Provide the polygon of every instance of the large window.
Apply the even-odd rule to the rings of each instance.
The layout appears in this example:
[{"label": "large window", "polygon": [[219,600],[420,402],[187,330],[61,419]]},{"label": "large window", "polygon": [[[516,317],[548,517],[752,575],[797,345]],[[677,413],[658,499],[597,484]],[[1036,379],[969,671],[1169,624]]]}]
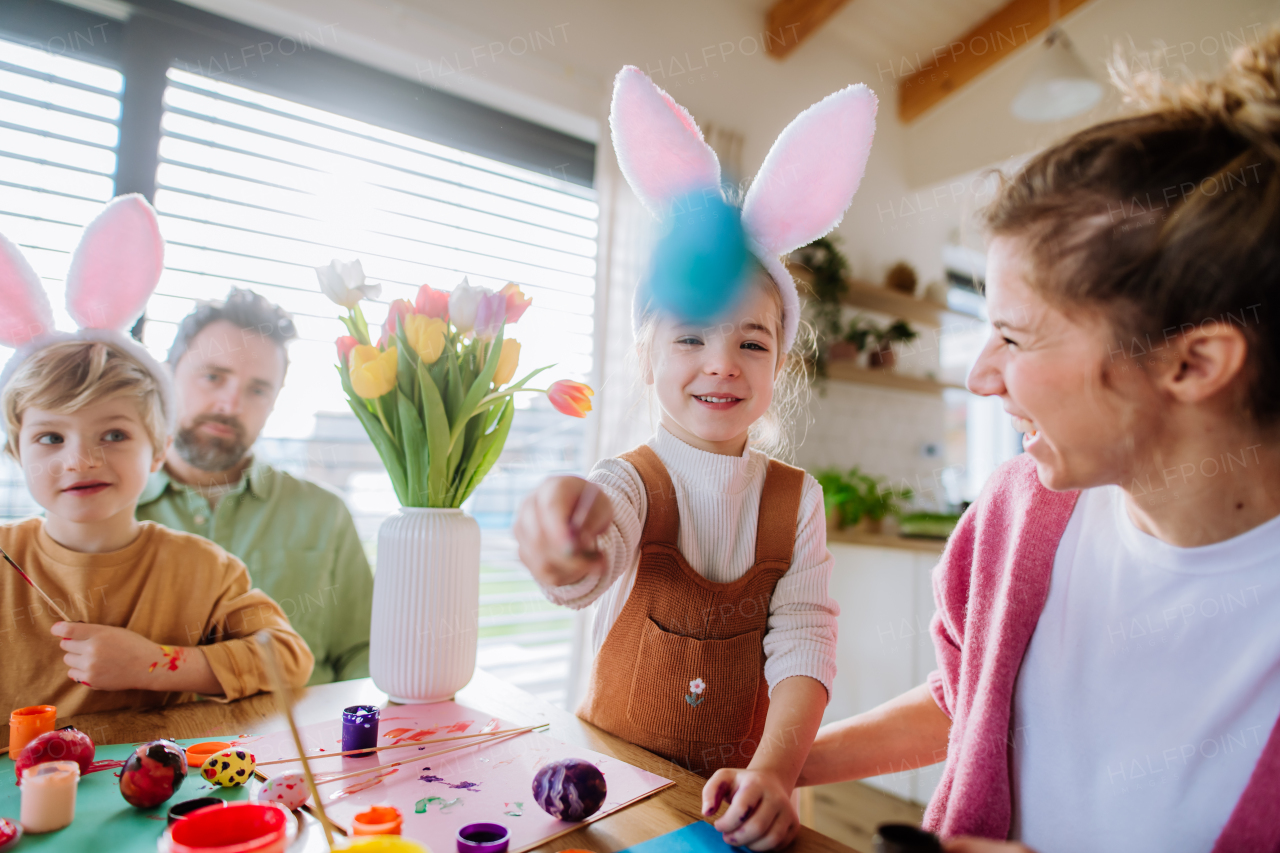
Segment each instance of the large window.
[{"label": "large window", "polygon": [[[333,340],[343,332],[336,307],[318,292],[313,266],[360,257],[369,280],[384,285],[379,300],[365,309],[371,323],[381,322],[390,299],[411,298],[422,283],[449,290],[462,278],[494,288],[515,280],[535,302],[515,329],[525,368],[555,362],[554,378],[592,379],[596,214],[595,191],[582,179],[581,144],[514,121],[497,122],[481,109],[470,130],[457,119],[436,135],[431,114],[409,121],[399,112],[380,122],[369,105],[401,97],[404,82],[371,76],[367,69],[325,65],[315,49],[305,56],[311,73],[286,65],[244,80],[200,60],[201,46],[162,65],[155,132],[146,132],[146,109],[121,100],[132,80],[111,66],[112,56],[64,56],[12,41],[0,40],[0,230],[27,252],[60,309],[61,281],[80,229],[115,192],[152,189],[130,185],[126,165],[152,162],[153,197],[167,245],[165,274],[148,307],[143,342],[162,359],[181,320],[200,299],[219,299],[232,287],[249,287],[291,311],[299,329],[284,390],[254,452],[286,470],[335,487],[345,495],[373,560],[378,524],[397,506],[388,477],[345,402],[333,372]],[[554,701],[564,699],[572,618],[545,602],[516,556],[508,532],[517,501],[546,473],[584,469],[585,422],[558,415],[540,397],[524,400],[503,455],[467,507],[482,524],[481,665]],[[355,76],[368,88],[359,108],[324,107],[324,89],[297,84],[325,74]],[[0,472],[0,517],[20,517],[38,509],[26,496],[17,467],[7,462]],[[185,32],[165,36],[166,50],[195,36]],[[497,129],[508,124],[520,132],[494,141]],[[579,158],[575,164],[553,163],[567,152]],[[141,114],[144,127],[120,135]],[[465,107],[448,102],[451,120]]]},{"label": "large window", "polygon": [[[63,280],[79,231],[113,195],[123,78],[119,71],[93,63],[0,39],[0,233],[19,246],[45,284],[60,328],[72,326],[64,307]],[[24,517],[39,509],[27,493],[17,466],[6,455],[0,463],[0,518]],[[13,351],[0,346],[0,363],[7,362]]]}]

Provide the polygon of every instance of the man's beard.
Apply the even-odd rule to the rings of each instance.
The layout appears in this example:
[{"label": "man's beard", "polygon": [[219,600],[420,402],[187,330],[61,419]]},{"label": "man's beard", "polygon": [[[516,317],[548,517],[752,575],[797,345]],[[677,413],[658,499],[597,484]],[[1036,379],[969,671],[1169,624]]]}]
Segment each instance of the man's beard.
[{"label": "man's beard", "polygon": [[[206,414],[197,417],[188,425],[181,427],[175,436],[174,447],[183,460],[197,469],[210,472],[224,471],[233,468],[243,459],[248,449],[245,439],[244,425],[236,417]],[[235,434],[233,438],[220,438],[199,432],[198,428],[205,423],[216,423],[233,430]]]}]

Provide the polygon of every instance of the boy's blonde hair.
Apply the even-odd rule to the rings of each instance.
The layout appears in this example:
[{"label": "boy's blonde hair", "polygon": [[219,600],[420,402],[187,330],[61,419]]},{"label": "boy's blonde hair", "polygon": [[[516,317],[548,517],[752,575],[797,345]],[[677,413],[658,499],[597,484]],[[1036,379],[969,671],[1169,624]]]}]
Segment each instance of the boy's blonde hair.
[{"label": "boy's blonde hair", "polygon": [[[749,428],[750,446],[771,456],[788,460],[794,451],[793,430],[808,404],[810,387],[808,368],[814,354],[814,341],[811,326],[802,320],[794,344],[789,352],[783,354],[780,347],[783,335],[783,297],[776,282],[759,262],[753,262],[755,271],[748,286],[761,288],[773,298],[778,308],[775,338],[779,345],[778,357],[786,359],[781,372],[776,375],[771,403],[765,414]],[[650,360],[659,315],[650,309],[642,316],[636,342],[641,371]]]},{"label": "boy's blonde hair", "polygon": [[32,407],[67,414],[116,396],[132,396],[135,400],[157,456],[164,453],[168,437],[168,427],[161,388],[156,378],[140,360],[123,348],[104,341],[86,340],[67,340],[48,345],[29,356],[16,370],[0,394],[6,439],[4,451],[14,459],[18,459],[18,439],[24,412]]}]

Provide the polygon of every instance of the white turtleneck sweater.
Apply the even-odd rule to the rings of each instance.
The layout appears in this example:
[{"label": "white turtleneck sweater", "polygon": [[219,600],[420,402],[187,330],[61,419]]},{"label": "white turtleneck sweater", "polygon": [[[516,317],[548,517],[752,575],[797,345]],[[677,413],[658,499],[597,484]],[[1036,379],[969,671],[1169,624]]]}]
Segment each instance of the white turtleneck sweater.
[{"label": "white turtleneck sweater", "polygon": [[[679,548],[691,567],[710,582],[723,583],[739,580],[754,563],[759,508],[769,456],[748,446],[741,457],[716,454],[691,447],[661,427],[648,443],[666,467],[674,485],[679,515]],[[770,692],[785,678],[802,674],[817,679],[830,691],[836,671],[837,604],[827,595],[833,559],[827,548],[822,490],[814,478],[805,474],[791,567],[775,586],[763,645],[766,654],[765,675]],[[599,543],[605,566],[572,585],[542,588],[550,601],[578,610],[600,601],[592,632],[593,650],[597,654],[625,605],[637,576],[641,535],[647,513],[646,488],[634,466],[616,457],[600,461],[588,476],[612,502],[614,519]]]}]

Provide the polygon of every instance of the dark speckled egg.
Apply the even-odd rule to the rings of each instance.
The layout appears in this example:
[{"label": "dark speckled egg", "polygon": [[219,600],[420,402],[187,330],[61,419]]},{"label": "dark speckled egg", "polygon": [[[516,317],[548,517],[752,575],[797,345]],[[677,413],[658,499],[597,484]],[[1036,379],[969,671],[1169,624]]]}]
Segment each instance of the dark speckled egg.
[{"label": "dark speckled egg", "polygon": [[175,743],[168,740],[157,740],[141,745],[128,758],[122,768],[120,776],[120,792],[128,803],[139,808],[151,808],[169,799],[181,786],[187,772],[187,764],[184,750]]},{"label": "dark speckled egg", "polygon": [[543,810],[552,816],[564,821],[581,821],[598,811],[606,798],[607,788],[604,776],[596,766],[584,760],[570,758],[550,763],[542,767],[535,775],[532,786],[533,798]]}]

